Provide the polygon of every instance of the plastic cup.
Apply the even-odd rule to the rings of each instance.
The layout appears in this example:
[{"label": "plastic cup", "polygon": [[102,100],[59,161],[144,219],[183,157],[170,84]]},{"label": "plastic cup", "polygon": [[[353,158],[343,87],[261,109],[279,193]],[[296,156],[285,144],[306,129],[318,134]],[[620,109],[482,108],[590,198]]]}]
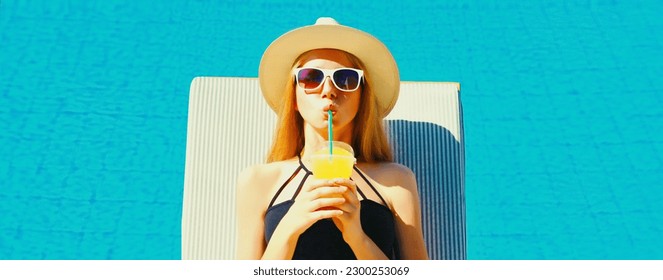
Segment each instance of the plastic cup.
[{"label": "plastic cup", "polygon": [[325,141],[322,147],[314,153],[311,157],[312,171],[314,178],[323,179],[343,178],[347,179],[350,178],[356,160],[354,156],[354,152],[351,146],[343,142],[337,141],[331,141],[332,147],[332,154],[329,153],[329,141]]},{"label": "plastic cup", "polygon": [[[329,153],[330,141],[325,141],[320,149],[315,152],[310,158],[313,176],[318,179],[350,178],[354,165],[356,161],[352,147],[344,142],[336,141],[331,141],[332,149],[332,154]],[[322,207],[321,210],[327,210],[334,209],[334,207]],[[332,197],[342,197],[342,195],[332,195]]]}]

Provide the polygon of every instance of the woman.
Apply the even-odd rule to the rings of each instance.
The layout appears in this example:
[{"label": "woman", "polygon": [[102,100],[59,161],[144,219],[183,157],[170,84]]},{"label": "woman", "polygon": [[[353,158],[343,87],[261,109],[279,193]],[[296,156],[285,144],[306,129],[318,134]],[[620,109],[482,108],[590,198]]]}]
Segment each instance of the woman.
[{"label": "woman", "polygon": [[[340,25],[330,18],[321,18],[313,25],[293,30],[276,39],[266,50],[260,63],[259,78],[262,92],[269,105],[278,114],[278,125],[273,145],[266,164],[249,167],[239,175],[237,190],[238,235],[237,258],[244,259],[428,259],[421,227],[419,202],[415,177],[407,167],[394,163],[381,121],[393,107],[397,99],[400,83],[396,63],[387,48],[375,37],[359,30]],[[327,180],[312,178],[306,160],[328,137],[328,111],[332,112],[334,140],[352,144],[357,161],[350,179],[342,178]]]}]

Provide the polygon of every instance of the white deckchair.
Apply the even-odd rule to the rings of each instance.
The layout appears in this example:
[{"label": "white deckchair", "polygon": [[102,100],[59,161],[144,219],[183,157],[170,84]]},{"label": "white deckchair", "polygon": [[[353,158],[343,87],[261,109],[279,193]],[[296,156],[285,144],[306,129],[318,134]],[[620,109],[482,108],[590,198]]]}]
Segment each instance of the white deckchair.
[{"label": "white deckchair", "polygon": [[[257,78],[207,77],[197,77],[192,81],[189,102],[182,222],[182,259],[233,259],[235,255],[235,191],[236,177],[242,169],[250,165],[263,162],[271,143],[276,117],[262,99]],[[416,175],[420,194],[424,235],[431,259],[466,259],[465,174],[462,110],[459,95],[459,84],[440,82],[402,82],[399,99],[395,107],[385,121],[396,161],[411,168]]]}]

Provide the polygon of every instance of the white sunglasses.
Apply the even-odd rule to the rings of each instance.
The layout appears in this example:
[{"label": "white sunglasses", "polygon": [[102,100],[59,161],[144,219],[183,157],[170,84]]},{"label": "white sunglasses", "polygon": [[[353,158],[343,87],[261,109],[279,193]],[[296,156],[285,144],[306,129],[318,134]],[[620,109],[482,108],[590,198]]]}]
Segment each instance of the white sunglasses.
[{"label": "white sunglasses", "polygon": [[340,90],[346,92],[351,92],[357,90],[360,86],[363,75],[363,71],[358,69],[350,68],[323,69],[312,67],[294,68],[295,79],[298,86],[306,90],[314,90],[319,88],[323,84],[326,77],[330,77],[335,87]]}]

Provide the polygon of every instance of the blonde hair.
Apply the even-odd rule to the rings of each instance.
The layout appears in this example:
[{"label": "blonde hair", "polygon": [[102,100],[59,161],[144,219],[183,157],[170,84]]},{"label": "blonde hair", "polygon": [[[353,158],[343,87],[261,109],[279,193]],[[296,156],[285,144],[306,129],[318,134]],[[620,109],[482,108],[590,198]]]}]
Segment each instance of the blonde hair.
[{"label": "blonde hair", "polygon": [[[354,119],[352,146],[359,161],[368,162],[388,162],[393,161],[392,151],[389,145],[381,117],[377,109],[377,100],[370,87],[365,81],[370,79],[365,70],[360,100],[360,107]],[[271,149],[267,158],[267,163],[272,162],[286,160],[296,156],[303,150],[305,142],[304,137],[304,120],[296,109],[296,103],[294,75],[289,75],[283,95],[284,99],[278,112],[276,129]],[[366,69],[361,61],[353,55],[341,50],[337,50],[345,53],[355,68]],[[299,56],[293,65],[293,69],[303,64],[303,58],[311,51],[307,51]]]}]

